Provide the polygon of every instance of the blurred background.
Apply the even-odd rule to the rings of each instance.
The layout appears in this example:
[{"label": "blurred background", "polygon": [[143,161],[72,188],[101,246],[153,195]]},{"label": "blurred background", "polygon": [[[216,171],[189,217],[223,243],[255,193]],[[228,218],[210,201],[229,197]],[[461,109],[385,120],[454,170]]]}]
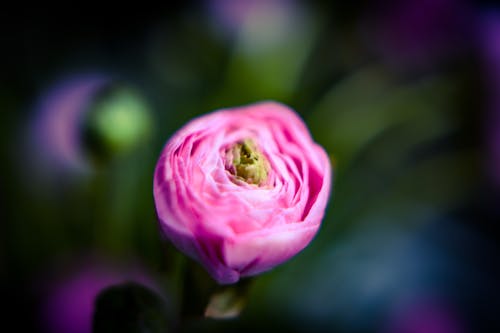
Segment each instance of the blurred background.
[{"label": "blurred background", "polygon": [[[133,299],[125,317],[112,312],[116,303],[100,303],[101,331],[117,332],[115,322],[152,319],[154,329],[122,331],[239,332],[271,331],[306,332],[459,333],[500,331],[499,247],[500,195],[500,7],[491,1],[439,0],[294,1],[290,0],[208,0],[200,1],[171,1],[159,7],[124,3],[108,8],[84,2],[56,10],[29,7],[3,9],[0,96],[0,168],[1,224],[0,273],[5,327],[15,327],[15,332],[90,332],[98,293],[128,280],[138,284],[107,299]],[[203,308],[214,286],[202,269],[160,239],[152,196],[152,172],[162,147],[173,132],[190,119],[213,110],[271,99],[287,104],[301,114],[316,141],[326,148],[334,166],[334,186],[327,213],[318,235],[306,249],[290,261],[254,279],[246,295],[246,304],[239,317],[223,320],[202,318]]]}]

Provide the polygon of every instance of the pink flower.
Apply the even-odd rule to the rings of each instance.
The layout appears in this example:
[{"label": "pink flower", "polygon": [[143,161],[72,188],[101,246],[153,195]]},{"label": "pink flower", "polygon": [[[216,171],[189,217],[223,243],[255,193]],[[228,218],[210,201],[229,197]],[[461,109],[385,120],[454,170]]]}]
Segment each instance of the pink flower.
[{"label": "pink flower", "polygon": [[100,258],[89,258],[79,261],[77,266],[67,268],[61,272],[57,272],[56,277],[43,284],[43,292],[45,296],[41,303],[40,313],[42,322],[47,332],[52,333],[91,333],[93,316],[95,309],[95,303],[99,294],[108,287],[125,283],[134,282],[160,293],[155,280],[139,265],[129,262],[126,266]]},{"label": "pink flower", "polygon": [[311,137],[306,126],[297,114],[286,106],[272,102],[264,102],[232,109],[220,110],[193,120],[176,132],[166,145],[157,163],[154,180],[154,195],[157,213],[164,235],[181,251],[200,262],[220,284],[236,283],[240,277],[255,275],[268,270],[289,259],[307,246],[319,229],[329,197],[331,182],[331,168],[328,155]]},{"label": "pink flower", "polygon": [[103,74],[97,74],[76,75],[63,80],[46,92],[43,96],[36,111],[38,112],[34,120],[33,128],[29,128],[30,141],[29,146],[34,148],[29,151],[29,161],[34,154],[38,164],[38,170],[49,174],[54,171],[59,178],[61,173],[88,173],[91,169],[91,163],[86,154],[81,131],[85,121],[85,117],[93,100],[101,90],[110,85],[111,78]]}]

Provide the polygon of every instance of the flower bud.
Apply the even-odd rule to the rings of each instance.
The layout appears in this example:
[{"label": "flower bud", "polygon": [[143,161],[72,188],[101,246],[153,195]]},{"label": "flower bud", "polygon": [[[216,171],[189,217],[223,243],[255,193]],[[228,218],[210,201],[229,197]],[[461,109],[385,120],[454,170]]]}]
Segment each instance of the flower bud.
[{"label": "flower bud", "polygon": [[125,152],[132,149],[147,138],[151,128],[150,112],[148,106],[143,98],[134,90],[122,84],[116,83],[102,88],[94,97],[92,103],[89,105],[83,126],[84,136],[85,143],[89,152],[95,158],[106,159],[111,156]]}]

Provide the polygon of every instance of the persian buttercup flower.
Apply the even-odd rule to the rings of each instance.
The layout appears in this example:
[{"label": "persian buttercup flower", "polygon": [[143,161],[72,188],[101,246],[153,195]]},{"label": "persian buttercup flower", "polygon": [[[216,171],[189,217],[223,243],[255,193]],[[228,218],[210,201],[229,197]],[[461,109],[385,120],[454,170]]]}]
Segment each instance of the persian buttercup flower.
[{"label": "persian buttercup flower", "polygon": [[331,168],[329,158],[324,149],[313,141],[304,123],[296,113],[284,105],[272,102],[264,102],[247,106],[217,111],[194,119],[179,130],[167,143],[157,163],[154,180],[154,196],[158,218],[165,236],[180,250],[200,262],[220,284],[235,283],[242,277],[255,275],[272,268],[289,259],[307,246],[317,232],[324,214],[330,192],[331,178]]}]

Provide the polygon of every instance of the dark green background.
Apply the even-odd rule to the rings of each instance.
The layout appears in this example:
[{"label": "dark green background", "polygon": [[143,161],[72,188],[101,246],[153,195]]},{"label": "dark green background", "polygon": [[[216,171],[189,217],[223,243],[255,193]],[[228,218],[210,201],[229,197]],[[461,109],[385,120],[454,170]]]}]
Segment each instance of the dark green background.
[{"label": "dark green background", "polygon": [[[464,332],[492,332],[499,328],[498,245],[499,190],[490,180],[485,167],[490,158],[485,152],[484,132],[486,91],[482,76],[483,64],[473,31],[463,50],[429,66],[396,68],[375,53],[360,31],[372,12],[368,2],[307,1],[302,4],[310,14],[312,30],[303,36],[292,29],[287,44],[277,44],[272,52],[249,55],[237,51],[238,40],[221,39],[212,28],[207,11],[200,2],[171,1],[159,7],[124,3],[109,8],[102,4],[78,3],[56,8],[14,7],[3,10],[0,95],[1,166],[0,171],[2,237],[0,259],[2,298],[8,313],[3,325],[17,328],[13,331],[39,331],[38,311],[41,300],[36,288],[39,278],[87,253],[100,253],[121,262],[141,261],[161,284],[175,314],[180,311],[181,296],[194,298],[183,302],[196,309],[203,293],[185,292],[189,283],[203,286],[204,272],[194,269],[189,277],[182,275],[190,262],[169,245],[162,243],[157,227],[152,194],[152,174],[159,152],[170,135],[192,117],[223,107],[236,106],[271,98],[292,106],[304,119],[316,141],[323,145],[334,161],[334,188],[321,230],[310,246],[292,260],[257,278],[248,293],[248,303],[240,318],[227,321],[209,320],[194,316],[182,321],[181,331],[266,331],[309,332],[326,328],[333,332],[381,332],[400,302],[421,296],[439,300],[451,306]],[[153,124],[148,142],[124,155],[112,158],[88,178],[42,185],[30,179],[30,161],[25,159],[21,146],[24,125],[32,117],[37,99],[61,77],[84,71],[101,72],[120,77],[139,89],[151,107]],[[294,66],[294,47],[305,54]],[[476,4],[471,13],[485,9]]]}]

